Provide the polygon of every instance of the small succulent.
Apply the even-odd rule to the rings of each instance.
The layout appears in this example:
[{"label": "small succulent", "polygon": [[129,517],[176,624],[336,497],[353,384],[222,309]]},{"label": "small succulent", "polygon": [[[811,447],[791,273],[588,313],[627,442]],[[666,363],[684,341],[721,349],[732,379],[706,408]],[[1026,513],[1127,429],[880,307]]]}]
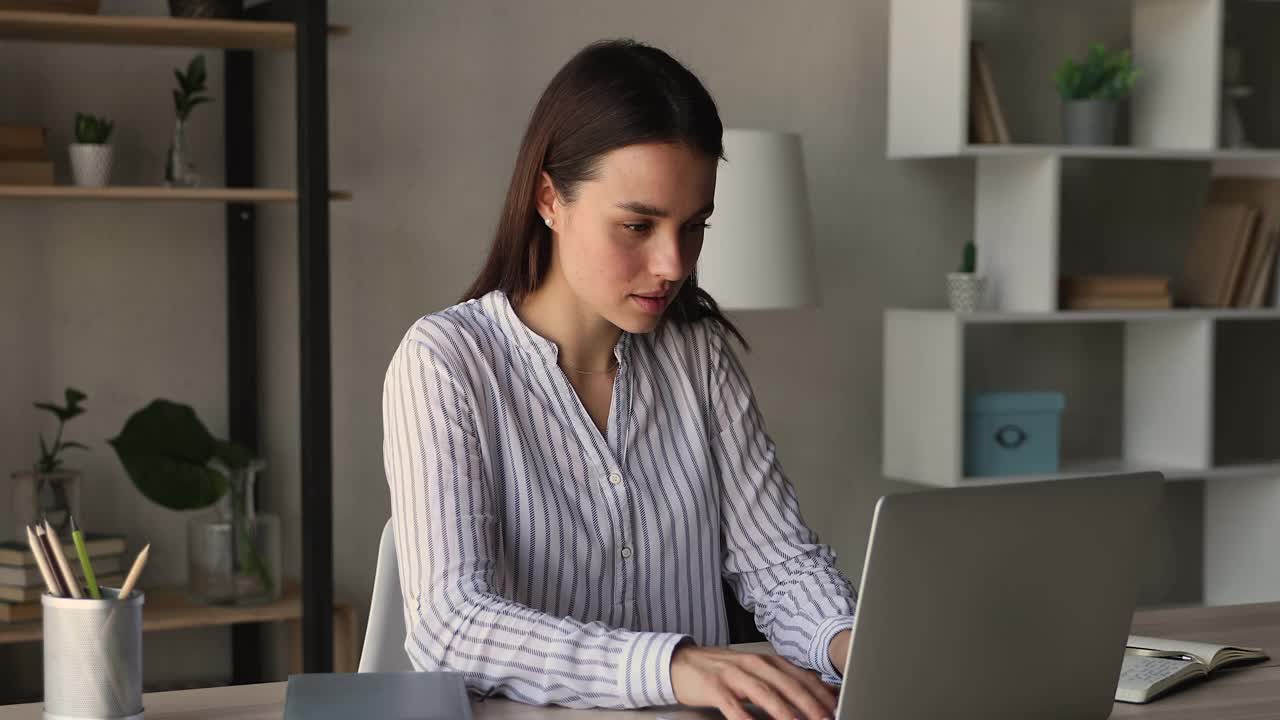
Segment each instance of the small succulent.
[{"label": "small succulent", "polygon": [[1084,61],[1079,63],[1072,59],[1065,60],[1055,73],[1055,80],[1061,97],[1066,100],[1120,100],[1131,93],[1141,71],[1133,66],[1130,50],[1108,51],[1102,43],[1092,43]]},{"label": "small succulent", "polygon": [[185,121],[197,105],[212,101],[207,96],[200,94],[206,91],[206,73],[205,60],[203,54],[197,54],[188,64],[185,73],[177,69],[173,71],[179,87],[172,90],[176,115],[179,121]]},{"label": "small succulent", "polygon": [[77,143],[84,144],[107,144],[113,129],[113,122],[103,117],[99,117],[89,114],[77,112],[75,116],[75,124],[74,133]]}]

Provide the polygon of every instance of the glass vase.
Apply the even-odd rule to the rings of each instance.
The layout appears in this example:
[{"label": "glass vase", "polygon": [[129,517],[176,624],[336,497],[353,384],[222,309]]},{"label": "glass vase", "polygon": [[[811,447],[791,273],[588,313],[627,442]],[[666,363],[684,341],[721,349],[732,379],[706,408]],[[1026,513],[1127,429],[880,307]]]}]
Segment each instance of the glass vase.
[{"label": "glass vase", "polygon": [[246,467],[232,470],[229,474],[229,490],[212,510],[195,515],[188,521],[188,592],[195,602],[213,605],[251,605],[271,602],[281,596],[282,584],[279,572],[281,551],[279,517],[257,512],[254,501],[254,490],[257,474],[264,466],[263,462],[255,461]]},{"label": "glass vase", "polygon": [[187,147],[185,141],[185,122],[178,118],[175,122],[173,135],[166,155],[165,170],[165,185],[171,187],[196,187],[199,183],[199,175],[195,172],[193,164],[189,160]]},{"label": "glass vase", "polygon": [[26,540],[26,527],[44,523],[46,519],[61,538],[70,540],[70,522],[73,515],[77,518],[77,522],[84,528],[85,519],[80,513],[80,471],[67,469],[48,472],[26,470],[13,473],[12,499],[14,511],[15,538],[24,544]]}]

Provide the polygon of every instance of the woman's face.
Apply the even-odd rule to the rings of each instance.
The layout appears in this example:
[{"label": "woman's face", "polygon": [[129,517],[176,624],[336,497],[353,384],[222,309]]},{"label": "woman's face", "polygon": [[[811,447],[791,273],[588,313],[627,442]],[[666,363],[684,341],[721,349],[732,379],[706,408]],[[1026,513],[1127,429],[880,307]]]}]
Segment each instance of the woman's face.
[{"label": "woman's face", "polygon": [[[553,221],[553,261],[583,310],[594,312],[622,329],[636,334],[652,331],[697,263],[714,199],[717,159],[682,144],[638,144],[617,149],[602,156],[596,177],[579,185],[576,199],[570,204],[539,202],[540,210]],[[541,198],[549,202],[554,193],[544,192]]]}]

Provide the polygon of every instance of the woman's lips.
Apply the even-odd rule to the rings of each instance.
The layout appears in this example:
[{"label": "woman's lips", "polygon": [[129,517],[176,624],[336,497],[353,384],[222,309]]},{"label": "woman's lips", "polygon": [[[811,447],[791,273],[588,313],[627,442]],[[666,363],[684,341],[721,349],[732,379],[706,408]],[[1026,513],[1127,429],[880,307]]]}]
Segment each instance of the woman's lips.
[{"label": "woman's lips", "polygon": [[652,297],[632,294],[631,298],[639,305],[641,309],[650,314],[657,315],[662,313],[668,303],[668,299],[666,295]]}]

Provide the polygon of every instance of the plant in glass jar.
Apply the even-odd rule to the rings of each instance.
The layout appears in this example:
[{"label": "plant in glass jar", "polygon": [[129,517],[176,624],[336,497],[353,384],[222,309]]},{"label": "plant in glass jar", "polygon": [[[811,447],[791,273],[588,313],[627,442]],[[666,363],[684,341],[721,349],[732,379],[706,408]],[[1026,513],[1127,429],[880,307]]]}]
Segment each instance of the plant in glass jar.
[{"label": "plant in glass jar", "polygon": [[212,509],[192,516],[188,522],[188,592],[198,601],[213,604],[245,605],[272,601],[280,596],[279,568],[280,540],[278,517],[256,512],[254,493],[256,477],[265,464],[240,445],[213,437],[190,406],[158,398],[131,416],[118,436],[109,440],[134,485],[145,497],[162,506],[181,511]]},{"label": "plant in glass jar", "polygon": [[24,539],[26,527],[38,525],[46,519],[60,537],[70,540],[70,520],[73,515],[80,516],[80,471],[64,467],[61,454],[68,449],[88,449],[83,444],[63,439],[65,423],[85,412],[80,403],[88,397],[83,392],[71,387],[65,389],[65,405],[60,406],[53,403],[35,402],[34,407],[52,413],[59,422],[52,443],[47,442],[43,433],[39,435],[40,457],[32,468],[12,473],[15,538]]},{"label": "plant in glass jar", "polygon": [[203,94],[206,90],[206,68],[203,54],[198,54],[189,63],[185,72],[177,69],[173,71],[179,87],[172,90],[176,119],[172,140],[166,156],[165,171],[165,186],[193,187],[199,184],[199,177],[188,157],[185,141],[185,130],[187,121],[192,111],[201,104],[211,102],[210,98]]}]

